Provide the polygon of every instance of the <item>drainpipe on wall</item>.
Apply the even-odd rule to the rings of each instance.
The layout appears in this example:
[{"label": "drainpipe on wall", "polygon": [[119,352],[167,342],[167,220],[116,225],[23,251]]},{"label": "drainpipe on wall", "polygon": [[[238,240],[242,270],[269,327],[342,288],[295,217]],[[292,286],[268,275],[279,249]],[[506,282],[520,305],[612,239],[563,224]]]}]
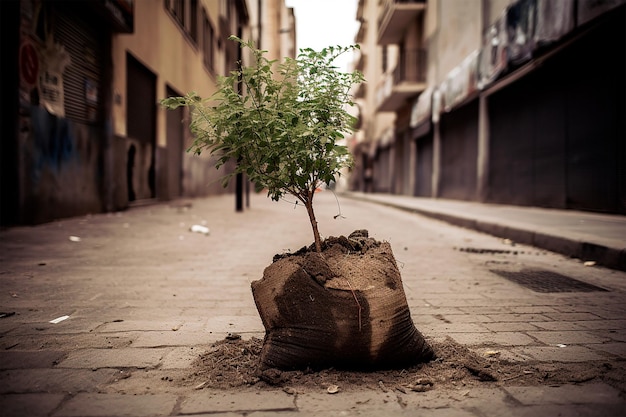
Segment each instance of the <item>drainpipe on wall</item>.
[{"label": "drainpipe on wall", "polygon": [[[240,172],[236,174],[236,212],[243,212],[243,173]],[[237,61],[240,67],[239,70],[241,70],[242,60],[242,48],[237,48]],[[242,95],[243,93],[241,83],[241,74],[238,84],[239,94]],[[237,36],[241,39],[242,32],[240,24],[237,30]]]}]

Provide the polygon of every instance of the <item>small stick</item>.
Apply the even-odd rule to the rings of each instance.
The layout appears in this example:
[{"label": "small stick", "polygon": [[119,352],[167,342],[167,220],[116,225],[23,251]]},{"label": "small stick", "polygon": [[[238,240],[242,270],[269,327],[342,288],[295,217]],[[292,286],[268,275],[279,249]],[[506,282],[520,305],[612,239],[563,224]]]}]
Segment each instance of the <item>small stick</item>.
[{"label": "small stick", "polygon": [[354,290],[351,285],[350,281],[347,278],[345,279],[348,284],[358,307],[359,330],[360,332],[362,329],[362,320],[361,315],[362,311],[362,307],[358,299]]}]

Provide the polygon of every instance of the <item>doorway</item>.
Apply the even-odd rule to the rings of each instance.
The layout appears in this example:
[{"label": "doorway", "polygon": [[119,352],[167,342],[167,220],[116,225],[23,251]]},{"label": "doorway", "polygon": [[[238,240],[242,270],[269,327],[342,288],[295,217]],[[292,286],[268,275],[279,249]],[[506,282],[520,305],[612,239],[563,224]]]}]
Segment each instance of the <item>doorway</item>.
[{"label": "doorway", "polygon": [[126,61],[127,77],[126,89],[127,107],[127,134],[128,138],[127,153],[128,157],[127,170],[127,182],[129,186],[129,202],[132,195],[136,200],[151,199],[156,197],[156,105],[156,76],[128,52]]}]

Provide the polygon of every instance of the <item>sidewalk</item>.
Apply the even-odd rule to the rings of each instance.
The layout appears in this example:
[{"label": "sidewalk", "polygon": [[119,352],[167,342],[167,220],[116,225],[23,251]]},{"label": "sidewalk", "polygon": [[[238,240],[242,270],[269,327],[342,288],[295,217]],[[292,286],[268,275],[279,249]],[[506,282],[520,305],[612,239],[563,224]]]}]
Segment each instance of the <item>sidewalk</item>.
[{"label": "sidewalk", "polygon": [[[316,196],[316,213],[322,236],[336,236],[367,227],[374,238],[390,241],[400,268],[413,321],[429,341],[464,347],[487,362],[492,373],[505,366],[516,371],[495,381],[455,379],[436,380],[432,391],[414,392],[399,386],[339,381],[340,393],[328,394],[329,374],[319,373],[319,384],[313,387],[241,386],[229,389],[202,386],[200,357],[233,332],[247,340],[263,337],[264,330],[252,298],[249,282],[259,279],[275,253],[297,250],[313,241],[304,208],[285,202],[272,202],[263,195],[252,194],[250,209],[235,214],[233,195],[137,207],[120,213],[84,216],[31,227],[15,227],[0,232],[0,314],[0,382],[0,417],[133,417],[188,416],[246,417],[373,416],[479,417],[626,416],[626,273],[598,266],[588,268],[579,261],[518,243],[514,249],[502,239],[386,206],[392,203],[417,204],[419,199],[355,195],[337,200],[325,190]],[[493,269],[523,270],[527,268],[556,271],[597,287],[597,292],[536,292],[496,275]],[[454,203],[441,201],[423,201],[419,204],[452,217]],[[503,224],[468,203],[463,211],[476,214],[475,223]],[[609,239],[617,240],[617,228],[604,227],[606,238],[590,242],[609,247]],[[211,228],[208,235],[192,231],[194,224]],[[443,357],[450,370],[463,366]],[[515,209],[501,208],[497,211],[512,216]],[[519,217],[510,228],[522,231]],[[416,376],[406,373],[406,384]],[[376,204],[362,199],[377,198]]]},{"label": "sidewalk", "polygon": [[626,271],[626,216],[593,213],[589,212],[479,203],[453,200],[412,197],[398,195],[349,192],[346,196],[364,201],[374,202],[417,213],[456,225],[552,251],[584,261],[592,261],[610,268]]}]

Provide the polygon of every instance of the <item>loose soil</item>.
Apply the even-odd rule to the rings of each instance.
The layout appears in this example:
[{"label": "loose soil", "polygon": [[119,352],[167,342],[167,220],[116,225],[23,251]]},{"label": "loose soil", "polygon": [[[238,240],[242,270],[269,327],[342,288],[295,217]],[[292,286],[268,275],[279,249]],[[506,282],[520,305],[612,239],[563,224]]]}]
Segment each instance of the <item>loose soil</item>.
[{"label": "loose soil", "polygon": [[500,360],[496,351],[490,357],[483,357],[448,338],[438,341],[428,340],[436,355],[435,360],[402,369],[372,370],[365,371],[330,369],[315,371],[283,371],[272,369],[260,373],[257,369],[259,355],[263,341],[258,338],[243,340],[234,335],[229,339],[217,342],[194,363],[192,373],[184,380],[197,389],[230,389],[238,387],[282,387],[288,394],[329,388],[335,385],[346,392],[364,389],[396,390],[405,393],[413,391],[421,392],[436,389],[468,388],[480,386],[535,385],[553,385],[601,380],[624,392],[626,387],[623,376],[626,368],[623,363],[538,363],[526,362],[522,363]]}]

